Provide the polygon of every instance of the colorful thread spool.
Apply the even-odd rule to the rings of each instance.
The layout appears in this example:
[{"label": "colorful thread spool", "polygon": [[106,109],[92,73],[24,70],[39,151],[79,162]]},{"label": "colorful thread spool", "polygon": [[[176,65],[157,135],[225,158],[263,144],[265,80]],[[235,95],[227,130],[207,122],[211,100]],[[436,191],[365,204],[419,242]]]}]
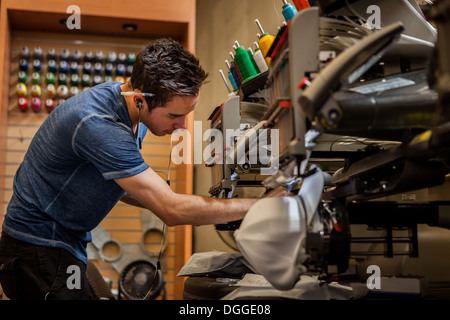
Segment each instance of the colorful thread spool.
[{"label": "colorful thread spool", "polygon": [[78,74],[72,74],[70,78],[70,82],[71,86],[78,86],[80,81],[79,76]]},{"label": "colorful thread spool", "polygon": [[282,13],[285,18],[286,22],[288,22],[298,13],[296,8],[292,5],[287,2],[287,0],[282,0],[283,2],[283,7]]},{"label": "colorful thread spool", "polygon": [[89,74],[83,74],[81,79],[81,83],[83,87],[90,86],[91,80],[91,78]]},{"label": "colorful thread spool", "polygon": [[45,107],[48,112],[54,111],[53,110],[55,107],[55,103],[53,99],[49,98],[47,98],[45,102]]},{"label": "colorful thread spool", "polygon": [[82,54],[80,50],[76,49],[75,49],[72,54],[71,60],[74,62],[80,63],[81,62]]},{"label": "colorful thread spool", "polygon": [[56,73],[57,69],[56,61],[54,60],[49,60],[47,64],[47,71],[49,72]]},{"label": "colorful thread spool", "polygon": [[28,61],[25,59],[20,59],[19,62],[19,70],[22,71],[28,71]]},{"label": "colorful thread spool", "polygon": [[267,33],[265,33],[258,19],[254,19],[257,25],[261,32],[261,33],[258,44],[267,66],[270,66],[270,57],[266,57],[266,55],[275,39],[275,37]]},{"label": "colorful thread spool", "polygon": [[48,84],[47,87],[47,96],[50,97],[54,96],[56,92],[56,88],[54,84]]},{"label": "colorful thread spool", "polygon": [[78,72],[79,66],[78,68],[78,63],[76,61],[72,61],[70,64],[70,73],[74,73],[73,74]]},{"label": "colorful thread spool", "polygon": [[257,42],[254,42],[255,46],[255,51],[253,55],[254,60],[258,67],[261,73],[262,73],[268,70],[268,67],[260,50]]},{"label": "colorful thread spool", "polygon": [[56,60],[57,56],[55,48],[49,48],[47,52],[47,61],[52,60]]},{"label": "colorful thread spool", "polygon": [[256,70],[255,65],[253,61],[253,59],[249,51],[245,50],[236,40],[235,42],[237,46],[236,48],[235,61],[238,67],[238,68],[243,80],[244,81],[248,80],[255,76],[259,73],[259,70]]},{"label": "colorful thread spool", "polygon": [[22,71],[19,71],[18,76],[18,81],[25,84],[27,83],[27,76],[26,72]]},{"label": "colorful thread spool", "polygon": [[16,92],[19,97],[23,97],[27,95],[27,88],[25,84],[20,82],[16,85]]},{"label": "colorful thread spool", "polygon": [[67,82],[67,75],[64,73],[59,73],[58,76],[58,84],[61,85],[65,85]]},{"label": "colorful thread spool", "polygon": [[36,112],[37,112],[41,109],[42,105],[41,107],[41,102],[40,98],[36,97],[33,97],[31,100],[31,109]]},{"label": "colorful thread spool", "polygon": [[31,91],[31,95],[34,97],[40,97],[42,94],[42,90],[40,85],[34,84],[33,86],[32,84]]},{"label": "colorful thread spool", "polygon": [[70,57],[70,53],[69,49],[65,48],[63,48],[60,53],[59,58],[61,62],[61,60],[65,61],[68,61]]},{"label": "colorful thread spool", "polygon": [[84,62],[83,67],[83,73],[86,74],[91,74],[92,70],[92,66],[91,62]]},{"label": "colorful thread spool", "polygon": [[94,65],[94,73],[97,74],[101,74],[103,67],[102,63],[98,62],[97,61]]},{"label": "colorful thread spool", "polygon": [[47,72],[45,76],[45,82],[47,85],[50,84],[54,84],[55,82],[55,77],[54,73],[48,72]]},{"label": "colorful thread spool", "polygon": [[70,96],[74,96],[79,93],[79,88],[75,86],[71,86],[69,92],[70,92]]},{"label": "colorful thread spool", "polygon": [[34,59],[38,60],[42,60],[43,58],[43,52],[41,47],[38,46],[34,48],[33,57]]},{"label": "colorful thread spool", "polygon": [[39,73],[37,72],[33,72],[32,75],[31,80],[32,84],[41,84],[41,77]]},{"label": "colorful thread spool", "polygon": [[41,71],[42,63],[41,65],[41,60],[35,59],[34,59],[32,63],[33,67],[33,70],[37,72]]},{"label": "colorful thread spool", "polygon": [[21,59],[25,59],[25,60],[29,59],[30,55],[30,54],[29,50],[27,46],[22,46],[20,49],[19,55]]},{"label": "colorful thread spool", "polygon": [[61,60],[59,64],[59,72],[62,73],[67,73],[68,71],[68,62],[65,60]]},{"label": "colorful thread spool", "polygon": [[65,85],[60,85],[59,87],[58,85],[57,91],[57,95],[61,98],[63,99],[68,97],[69,93],[68,87]]},{"label": "colorful thread spool", "polygon": [[24,97],[20,97],[17,102],[17,105],[20,110],[24,112],[25,111],[27,110],[28,106],[28,100]]}]

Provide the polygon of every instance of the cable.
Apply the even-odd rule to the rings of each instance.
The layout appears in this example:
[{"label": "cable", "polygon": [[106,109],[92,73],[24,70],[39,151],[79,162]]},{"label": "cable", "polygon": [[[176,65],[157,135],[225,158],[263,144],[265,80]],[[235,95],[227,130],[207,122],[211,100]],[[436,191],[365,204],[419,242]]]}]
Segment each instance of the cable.
[{"label": "cable", "polygon": [[163,243],[164,239],[165,227],[166,226],[164,222],[163,224],[162,235],[161,240],[160,249],[156,265],[156,267],[154,275],[151,286],[147,293],[143,299],[144,300],[146,300],[153,288],[159,270],[161,270],[161,265],[160,261],[162,253]]},{"label": "cable", "polygon": [[[156,265],[156,267],[154,275],[151,286],[147,293],[143,299],[145,301],[151,292],[154,286],[155,281],[159,270],[161,270],[161,262],[160,264],[164,243],[165,229],[166,225],[163,221],[163,226],[161,234],[161,241],[160,248]],[[154,171],[157,172],[161,172],[165,174],[166,176],[166,181],[169,186],[170,186],[170,172],[171,164],[172,144],[172,138],[171,136],[170,141],[169,159],[168,168],[168,172],[166,173],[162,171]]]}]

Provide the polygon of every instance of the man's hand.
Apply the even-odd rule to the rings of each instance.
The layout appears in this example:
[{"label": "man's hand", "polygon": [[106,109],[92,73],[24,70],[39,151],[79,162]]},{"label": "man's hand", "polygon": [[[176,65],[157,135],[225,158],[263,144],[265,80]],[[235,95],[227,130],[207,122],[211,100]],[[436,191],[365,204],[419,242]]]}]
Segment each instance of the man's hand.
[{"label": "man's hand", "polygon": [[289,196],[293,196],[296,195],[291,192],[288,193],[288,190],[284,187],[282,186],[278,186],[267,193],[264,197],[264,198],[271,197],[278,197]]}]

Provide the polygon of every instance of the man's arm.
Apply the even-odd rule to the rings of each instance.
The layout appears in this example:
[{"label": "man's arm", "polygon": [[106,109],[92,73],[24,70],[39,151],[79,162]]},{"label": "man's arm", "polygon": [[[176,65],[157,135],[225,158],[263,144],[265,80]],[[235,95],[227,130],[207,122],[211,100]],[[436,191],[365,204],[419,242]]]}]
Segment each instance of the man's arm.
[{"label": "man's arm", "polygon": [[150,168],[138,174],[125,178],[115,179],[116,183],[124,189],[127,194],[139,204],[155,213],[163,222],[170,226],[187,224],[194,225],[219,224],[242,219],[250,208],[258,199],[217,199],[194,195],[179,194],[172,191],[169,185],[157,174]]}]

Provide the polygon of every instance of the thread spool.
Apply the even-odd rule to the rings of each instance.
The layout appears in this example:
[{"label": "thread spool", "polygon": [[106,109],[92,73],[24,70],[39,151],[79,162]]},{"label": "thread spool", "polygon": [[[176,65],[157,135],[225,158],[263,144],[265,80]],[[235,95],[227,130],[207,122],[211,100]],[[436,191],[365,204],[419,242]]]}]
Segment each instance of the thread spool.
[{"label": "thread spool", "polygon": [[56,91],[55,85],[53,84],[48,84],[47,87],[47,96],[50,97],[54,96]]},{"label": "thread spool", "polygon": [[47,64],[47,71],[49,72],[56,73],[57,69],[56,61],[54,60],[49,60]]},{"label": "thread spool", "polygon": [[69,94],[71,97],[74,96],[79,93],[79,88],[75,86],[71,86],[69,90],[70,94]]},{"label": "thread spool", "polygon": [[88,61],[86,62],[84,62],[83,67],[83,73],[86,74],[91,74],[92,70],[92,63]]},{"label": "thread spool", "polygon": [[69,93],[68,87],[65,85],[60,85],[59,87],[58,85],[57,92],[58,96],[63,99],[68,97]]},{"label": "thread spool", "polygon": [[226,87],[229,93],[233,92],[232,91],[229,86],[227,81],[225,77],[222,69],[220,69],[219,72],[220,73]]},{"label": "thread spool", "polygon": [[37,46],[34,48],[33,57],[34,59],[38,60],[42,60],[43,58],[43,52],[41,47]]},{"label": "thread spool", "polygon": [[95,75],[93,79],[93,84],[94,86],[102,83],[103,81],[102,77],[99,75]]},{"label": "thread spool", "polygon": [[21,82],[19,82],[16,86],[16,92],[19,97],[23,97],[27,95],[27,88],[25,84]]},{"label": "thread spool", "polygon": [[106,63],[104,73],[105,71],[105,75],[111,75],[113,71],[114,68],[112,63]]},{"label": "thread spool", "polygon": [[132,74],[133,69],[133,65],[128,65],[126,68],[126,74],[127,76],[131,76]]},{"label": "thread spool", "polygon": [[39,73],[37,72],[33,72],[32,75],[32,79],[31,77],[32,84],[41,84],[41,77]]},{"label": "thread spool", "polygon": [[112,51],[108,52],[108,53],[106,57],[106,62],[109,63],[115,63],[115,62],[117,58],[117,56],[116,52]]},{"label": "thread spool", "polygon": [[115,73],[117,76],[123,76],[126,70],[126,68],[124,64],[120,63],[121,64],[117,64],[116,68]]},{"label": "thread spool", "polygon": [[66,48],[63,48],[60,53],[59,57],[60,61],[68,61],[70,57],[70,50]]},{"label": "thread spool", "polygon": [[236,70],[236,68],[235,64],[233,60],[234,60],[234,56],[231,51],[230,54],[231,58],[232,56],[232,61],[231,65],[229,64],[227,60],[225,60],[235,81],[236,87],[238,88],[241,86],[242,82],[239,75],[238,70]]},{"label": "thread spool", "polygon": [[292,0],[298,12],[300,12],[302,10],[310,7],[310,2],[309,4],[308,0]]},{"label": "thread spool", "polygon": [[72,56],[71,60],[75,62],[80,63],[81,61],[82,56],[82,52],[80,51],[81,50],[75,49],[72,54]]},{"label": "thread spool", "polygon": [[47,72],[45,76],[45,82],[47,85],[52,83],[53,85],[55,82],[55,77],[53,73],[49,72]]},{"label": "thread spool", "polygon": [[41,108],[41,102],[40,98],[37,97],[33,97],[31,100],[31,107],[33,111],[38,112]]},{"label": "thread spool", "polygon": [[61,60],[59,64],[59,72],[62,73],[66,73],[68,70],[68,62],[65,60]]},{"label": "thread spool", "polygon": [[83,74],[81,78],[81,83],[83,87],[87,87],[90,86],[91,80],[91,78],[89,74]]},{"label": "thread spool", "polygon": [[129,52],[127,56],[127,65],[133,65],[135,61],[136,57],[136,54],[133,52]]},{"label": "thread spool", "polygon": [[19,71],[18,76],[18,81],[25,84],[27,83],[27,76],[26,72],[22,71]]},{"label": "thread spool", "polygon": [[228,61],[226,59],[225,62],[229,70],[227,76],[228,74],[228,78],[234,90],[237,90],[238,88],[236,84],[235,80],[232,73],[230,69],[230,65]]},{"label": "thread spool", "polygon": [[125,64],[126,62],[127,55],[123,52],[120,52],[117,57],[117,63],[120,64]]},{"label": "thread spool", "polygon": [[67,75],[65,73],[62,73],[58,74],[58,84],[61,85],[65,85],[67,82]]},{"label": "thread spool", "polygon": [[92,62],[94,58],[94,54],[92,50],[89,50],[85,52],[83,60],[85,62]]},{"label": "thread spool", "polygon": [[94,64],[94,73],[97,74],[101,74],[103,67],[102,63],[97,62],[97,63]]},{"label": "thread spool", "polygon": [[76,61],[72,61],[70,64],[70,73],[73,73],[74,74],[78,72],[78,63]]},{"label": "thread spool", "polygon": [[262,73],[268,70],[268,67],[260,50],[257,42],[254,42],[255,46],[255,51],[253,55],[254,60],[258,67],[261,73]]},{"label": "thread spool", "polygon": [[51,112],[55,107],[55,103],[53,99],[49,98],[47,98],[45,102],[45,107],[48,112]]},{"label": "thread spool", "polygon": [[40,97],[42,93],[42,91],[40,85],[34,84],[36,85],[32,85],[31,90],[31,95],[34,97]]},{"label": "thread spool", "polygon": [[27,110],[28,106],[28,100],[24,97],[20,97],[17,102],[18,107],[21,111],[25,112]]},{"label": "thread spool", "polygon": [[26,60],[29,59],[30,55],[30,54],[29,50],[27,46],[22,46],[20,50],[19,56],[21,56],[19,57]]},{"label": "thread spool", "polygon": [[104,56],[103,51],[99,50],[97,50],[95,54],[95,57],[94,62],[101,62],[99,63],[103,62]]},{"label": "thread spool", "polygon": [[42,66],[41,62],[42,61],[38,59],[34,59],[32,63],[33,67],[33,70],[37,72],[41,71]]},{"label": "thread spool", "polygon": [[254,55],[253,51],[251,47],[249,47],[247,51],[249,52],[251,57],[253,58],[251,59],[254,66],[257,71],[258,75],[260,72],[260,70],[254,59]]},{"label": "thread spool", "polygon": [[57,56],[55,48],[49,48],[47,52],[47,60],[56,60]]},{"label": "thread spool", "polygon": [[125,78],[122,76],[117,76],[114,78],[114,82],[126,83],[125,82]]},{"label": "thread spool", "polygon": [[237,45],[235,49],[236,52],[235,57],[235,61],[238,67],[238,69],[242,77],[243,81],[249,80],[251,78],[257,75],[259,71],[255,69],[254,62],[251,60],[253,59],[250,53],[241,46],[239,44],[237,41],[235,41],[236,45]]},{"label": "thread spool", "polygon": [[26,71],[24,72],[28,71],[28,63],[26,59],[20,59],[19,62],[19,70],[22,71]]},{"label": "thread spool", "polygon": [[80,81],[79,76],[78,74],[72,74],[70,78],[70,82],[71,86],[78,86]]},{"label": "thread spool", "polygon": [[287,0],[282,0],[283,2],[283,7],[282,13],[285,18],[286,22],[288,22],[298,13],[296,8],[292,5],[287,2]]},{"label": "thread spool", "polygon": [[258,19],[255,19],[255,23],[256,23],[261,32],[261,35],[260,35],[258,44],[265,61],[267,66],[270,66],[270,57],[266,57],[266,55],[275,39],[275,37],[267,33],[265,33]]}]

